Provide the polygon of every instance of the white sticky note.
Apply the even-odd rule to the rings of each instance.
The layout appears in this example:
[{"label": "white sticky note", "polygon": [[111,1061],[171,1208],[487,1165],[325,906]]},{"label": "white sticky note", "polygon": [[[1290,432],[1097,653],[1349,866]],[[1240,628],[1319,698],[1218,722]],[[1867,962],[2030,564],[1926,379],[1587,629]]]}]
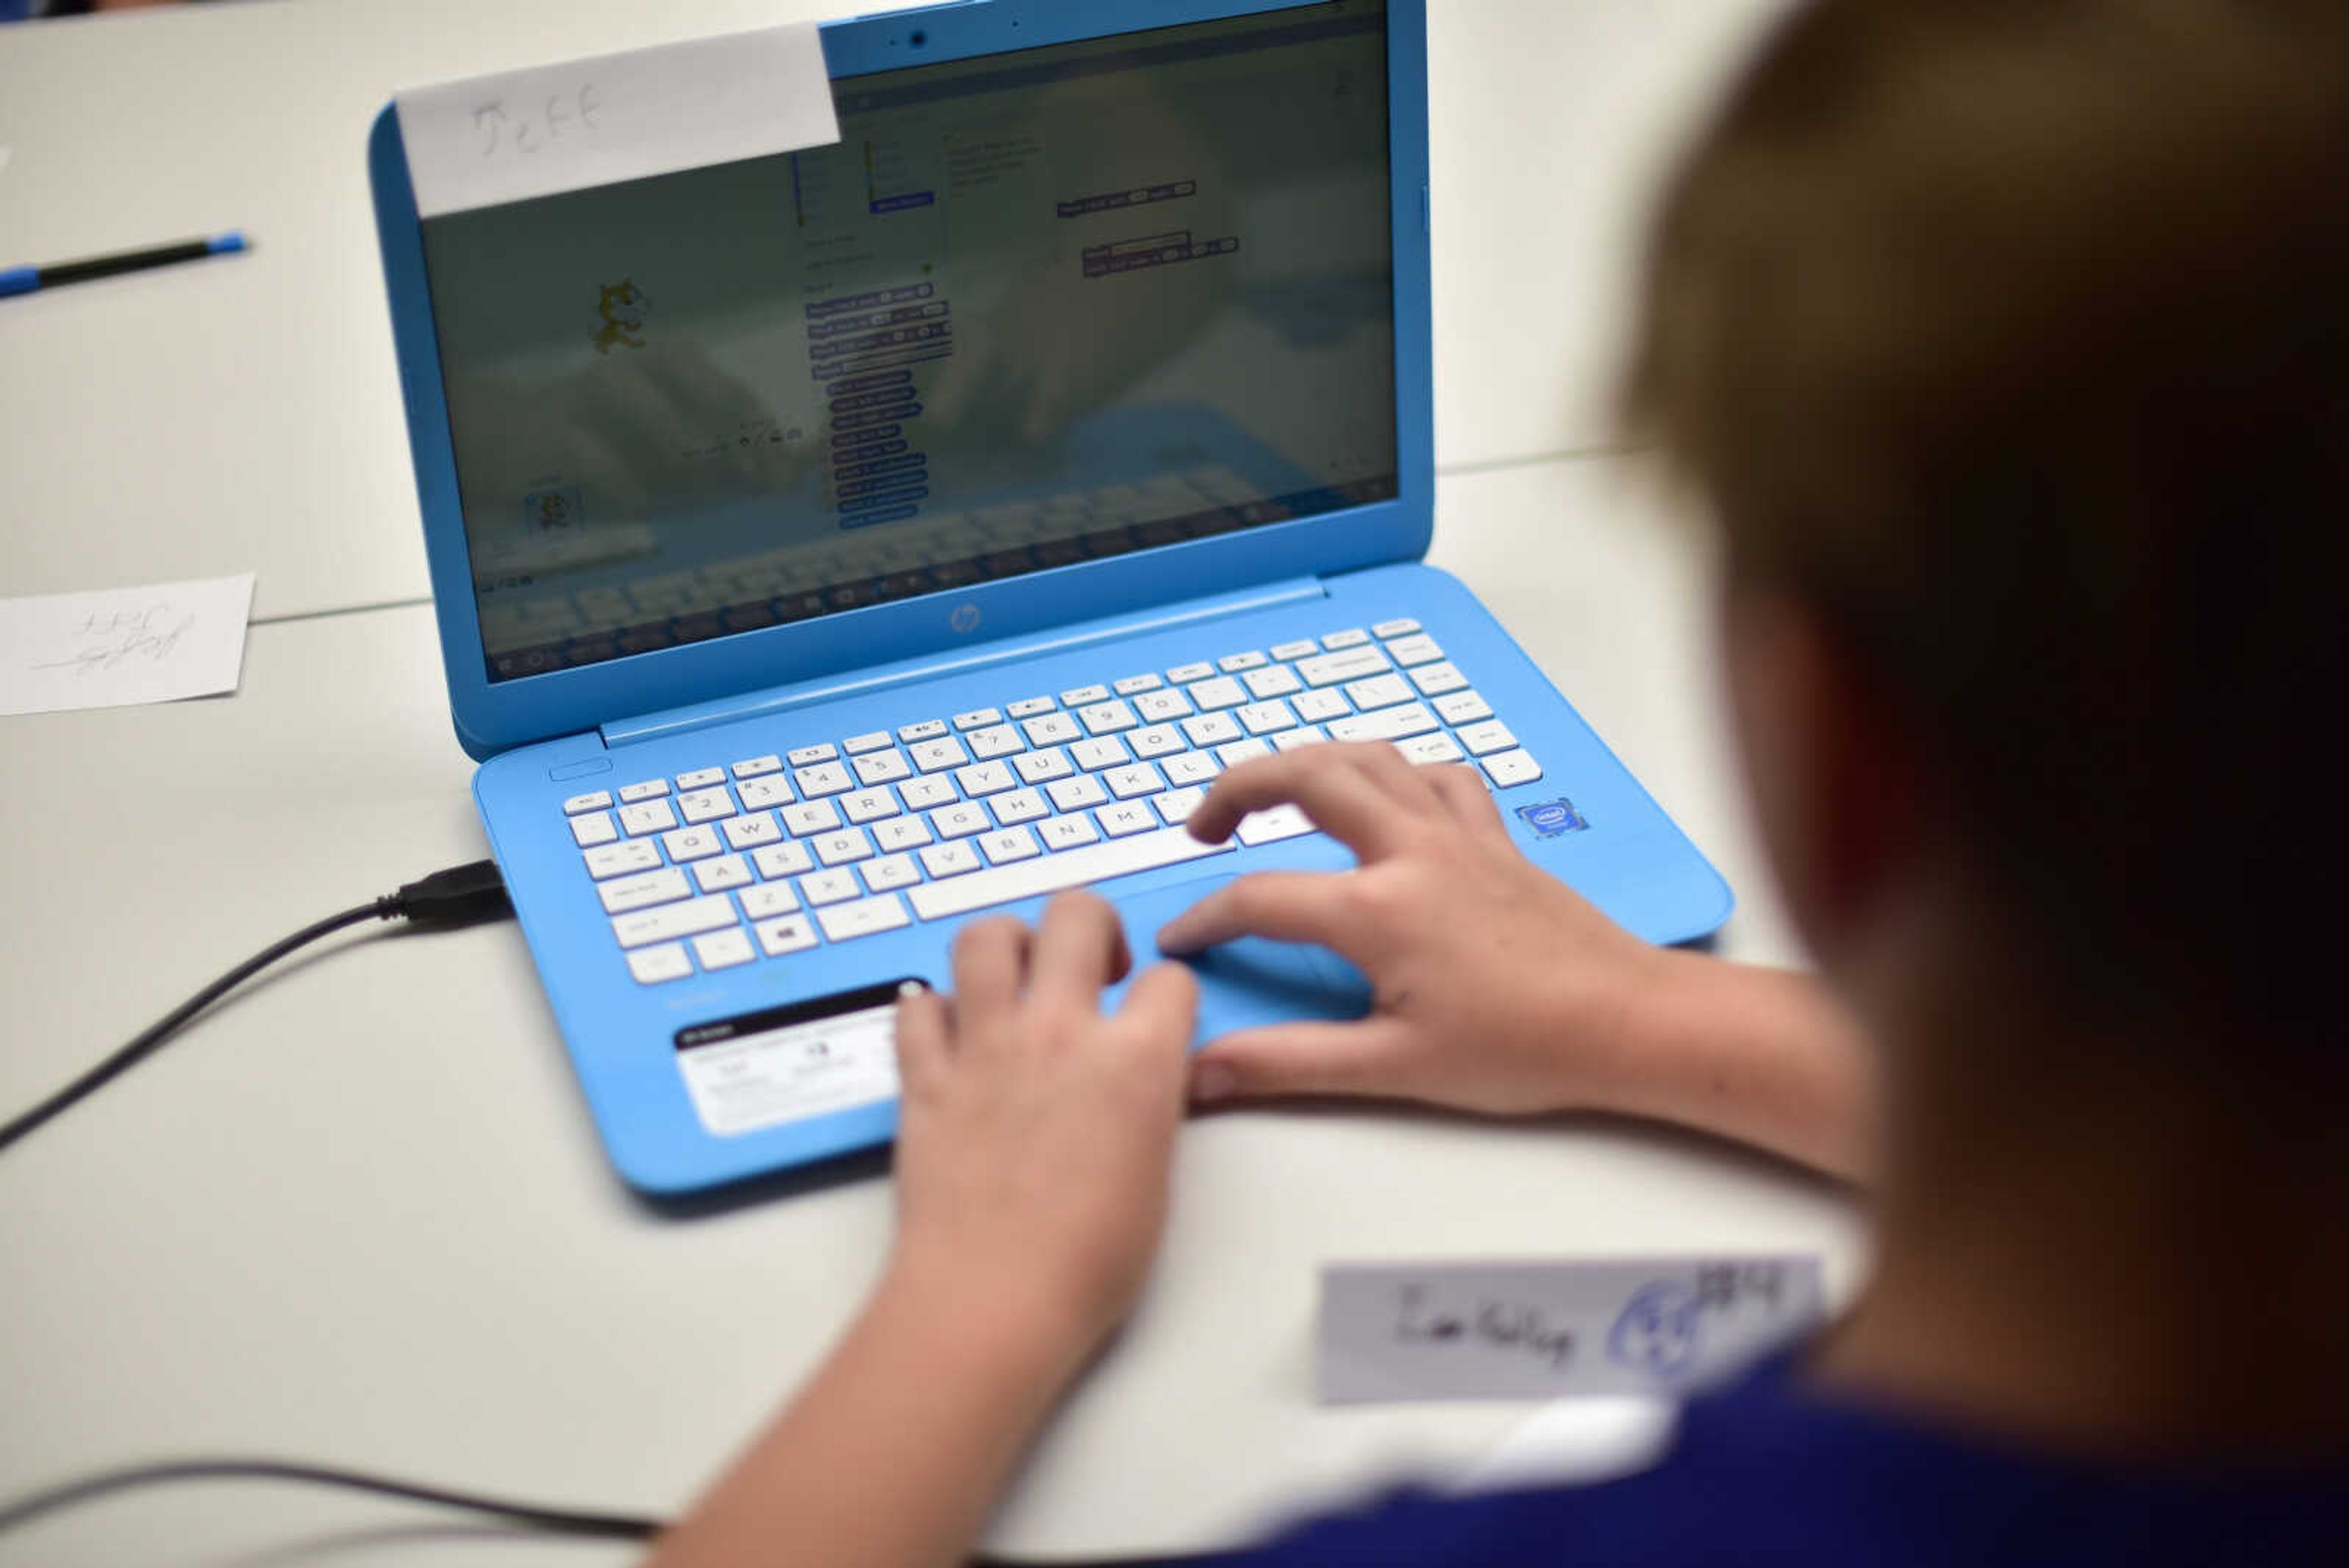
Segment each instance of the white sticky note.
[{"label": "white sticky note", "polygon": [[834,143],[839,132],[818,30],[813,23],[800,23],[537,67],[404,91],[396,95],[398,119],[420,216],[425,218],[683,170]]},{"label": "white sticky note", "polygon": [[0,600],[0,713],[16,714],[170,701],[236,691],[255,576],[248,573],[231,577]]},{"label": "white sticky note", "polygon": [[1519,1263],[1335,1264],[1323,1270],[1317,1384],[1323,1403],[1678,1395],[1730,1374],[1817,1327],[1826,1318],[1821,1270],[1815,1257],[1712,1257]]}]

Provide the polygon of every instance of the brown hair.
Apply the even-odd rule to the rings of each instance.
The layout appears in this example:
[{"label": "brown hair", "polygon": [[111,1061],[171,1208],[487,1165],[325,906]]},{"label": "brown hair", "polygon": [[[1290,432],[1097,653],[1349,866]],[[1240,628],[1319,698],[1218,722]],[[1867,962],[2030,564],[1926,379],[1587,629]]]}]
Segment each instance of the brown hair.
[{"label": "brown hair", "polygon": [[2247,1054],[2279,1068],[2337,1060],[2339,1000],[2328,973],[2344,859],[2335,737],[2349,662],[2349,81],[2341,5],[2217,0],[1816,0],[1780,26],[1670,185],[1657,220],[1626,411],[1700,490],[1725,533],[1733,575],[1786,589],[1816,607],[1922,737],[2018,936],[2083,1002],[2178,1034],[2257,1028],[2301,1044]]}]

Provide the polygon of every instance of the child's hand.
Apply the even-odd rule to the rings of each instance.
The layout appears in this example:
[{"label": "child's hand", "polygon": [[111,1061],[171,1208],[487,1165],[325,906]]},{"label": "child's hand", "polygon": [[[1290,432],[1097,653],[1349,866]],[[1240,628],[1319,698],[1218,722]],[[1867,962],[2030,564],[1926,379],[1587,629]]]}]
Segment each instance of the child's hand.
[{"label": "child's hand", "polygon": [[1358,868],[1339,874],[1263,872],[1229,883],[1168,924],[1157,938],[1162,951],[1189,954],[1244,935],[1325,945],[1360,967],[1375,987],[1371,1012],[1360,1023],[1299,1022],[1240,1032],[1211,1043],[1192,1066],[1195,1098],[1333,1093],[1405,1097],[1492,1114],[1526,1114],[1606,1105],[1660,956],[1563,884],[1536,868],[1517,851],[1481,780],[1465,766],[1415,767],[1385,743],[1317,746],[1244,763],[1223,775],[1189,821],[1196,837],[1220,842],[1246,814],[1291,802],[1358,855]]},{"label": "child's hand", "polygon": [[992,919],[967,926],[955,943],[953,995],[909,994],[898,1005],[897,1048],[903,1088],[896,1158],[899,1220],[894,1272],[955,1307],[1009,1314],[1018,1331],[1045,1335],[1074,1363],[1123,1319],[1143,1282],[1163,1229],[1174,1140],[1184,1113],[1186,1053],[1196,1018],[1196,984],[1180,965],[1158,965],[1137,979],[1115,1015],[1101,1015],[1101,992],[1132,967],[1117,917],[1100,897],[1072,892],[1052,900],[1034,933],[1014,919]]}]

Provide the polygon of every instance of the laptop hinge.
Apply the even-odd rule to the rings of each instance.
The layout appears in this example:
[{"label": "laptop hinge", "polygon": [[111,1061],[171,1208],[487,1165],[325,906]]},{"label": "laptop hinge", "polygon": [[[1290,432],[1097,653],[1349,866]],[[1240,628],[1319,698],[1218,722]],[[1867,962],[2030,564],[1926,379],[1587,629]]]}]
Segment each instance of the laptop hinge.
[{"label": "laptop hinge", "polygon": [[714,701],[675,708],[605,723],[599,732],[606,747],[616,747],[787,711],[954,675],[966,674],[1143,635],[1328,597],[1320,578],[1304,577],[1263,584],[1248,589],[1131,615],[1063,626],[1050,630],[863,670],[844,672]]}]

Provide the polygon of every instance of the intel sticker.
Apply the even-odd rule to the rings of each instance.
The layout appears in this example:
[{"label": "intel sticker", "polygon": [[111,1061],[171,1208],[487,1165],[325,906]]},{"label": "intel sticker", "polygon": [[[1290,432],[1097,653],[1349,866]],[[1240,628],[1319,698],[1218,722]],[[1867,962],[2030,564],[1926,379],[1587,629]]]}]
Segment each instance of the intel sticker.
[{"label": "intel sticker", "polygon": [[1517,806],[1516,812],[1540,839],[1549,839],[1567,833],[1587,829],[1589,825],[1568,798],[1560,797],[1555,800]]}]

